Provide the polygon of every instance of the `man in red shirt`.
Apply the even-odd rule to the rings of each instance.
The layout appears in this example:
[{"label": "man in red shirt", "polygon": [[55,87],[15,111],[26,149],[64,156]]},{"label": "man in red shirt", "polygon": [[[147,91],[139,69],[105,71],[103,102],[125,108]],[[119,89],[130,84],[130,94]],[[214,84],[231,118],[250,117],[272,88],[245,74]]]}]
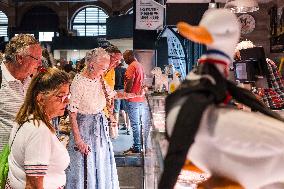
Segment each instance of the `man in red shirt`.
[{"label": "man in red shirt", "polygon": [[[128,150],[124,152],[124,154],[139,153],[141,150],[142,143],[141,140],[141,123],[143,126],[143,131],[144,135],[143,139],[143,143],[146,144],[147,138],[149,131],[149,112],[147,104],[146,106],[145,96],[140,96],[142,97],[138,97],[127,99],[127,110],[129,117],[133,133],[133,138],[134,142],[132,147]],[[129,65],[126,71],[125,75],[125,79],[124,88],[126,93],[142,94],[143,88],[144,75],[144,71],[142,66],[136,59],[133,50],[127,50],[123,53],[123,57],[127,65]]]}]

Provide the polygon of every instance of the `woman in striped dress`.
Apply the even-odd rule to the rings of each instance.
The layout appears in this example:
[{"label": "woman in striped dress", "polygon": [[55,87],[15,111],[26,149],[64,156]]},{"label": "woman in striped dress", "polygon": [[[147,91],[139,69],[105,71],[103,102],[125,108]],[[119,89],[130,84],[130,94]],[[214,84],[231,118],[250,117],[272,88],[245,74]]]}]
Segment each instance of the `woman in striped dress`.
[{"label": "woman in striped dress", "polygon": [[[67,170],[67,182],[66,189],[82,189],[86,187],[89,189],[118,189],[119,187],[118,179],[112,144],[109,136],[108,123],[103,111],[104,107],[106,107],[108,99],[112,98],[117,94],[109,88],[102,78],[102,76],[109,66],[110,62],[110,57],[106,51],[101,48],[96,48],[86,53],[85,61],[86,67],[81,73],[76,75],[71,86],[71,96],[69,108],[70,120],[72,127],[72,131],[70,137],[70,141],[68,149],[71,161],[69,168]],[[84,157],[88,160],[84,162]],[[88,183],[84,183],[85,179]]]}]

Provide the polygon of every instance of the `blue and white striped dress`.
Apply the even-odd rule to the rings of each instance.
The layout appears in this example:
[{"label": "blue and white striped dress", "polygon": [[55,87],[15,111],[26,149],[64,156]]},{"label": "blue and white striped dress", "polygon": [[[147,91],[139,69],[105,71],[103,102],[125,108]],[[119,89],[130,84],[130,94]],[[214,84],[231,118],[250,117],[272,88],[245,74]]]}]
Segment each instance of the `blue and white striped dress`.
[{"label": "blue and white striped dress", "polygon": [[[84,177],[84,159],[82,154],[74,149],[75,143],[73,135],[71,132],[68,150],[70,157],[70,165],[67,171],[67,180],[66,189],[84,189],[84,180],[87,179],[87,189],[119,189],[119,185],[117,172],[113,149],[109,134],[107,120],[103,112],[103,108],[105,107],[106,103],[101,84],[98,80],[92,80],[77,74],[74,79],[71,86],[71,93],[72,95],[70,100],[69,111],[77,113],[77,122],[81,138],[90,147],[91,151],[87,157],[87,165],[85,165],[87,169],[87,178]],[[114,95],[110,89],[107,89],[109,93]]]}]

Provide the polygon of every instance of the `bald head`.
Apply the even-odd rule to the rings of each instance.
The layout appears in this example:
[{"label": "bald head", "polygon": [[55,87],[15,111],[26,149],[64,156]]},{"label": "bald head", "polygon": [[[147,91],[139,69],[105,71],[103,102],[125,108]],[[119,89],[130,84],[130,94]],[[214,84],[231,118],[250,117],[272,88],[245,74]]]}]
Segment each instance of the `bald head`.
[{"label": "bald head", "polygon": [[129,65],[130,64],[134,61],[136,60],[133,50],[127,50],[123,53],[123,57],[127,65],[128,64]]}]

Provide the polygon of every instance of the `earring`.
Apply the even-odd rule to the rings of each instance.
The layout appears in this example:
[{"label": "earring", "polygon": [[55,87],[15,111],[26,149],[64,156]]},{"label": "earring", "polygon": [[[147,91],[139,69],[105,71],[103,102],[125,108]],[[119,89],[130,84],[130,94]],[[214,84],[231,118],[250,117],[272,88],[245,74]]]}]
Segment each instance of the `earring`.
[{"label": "earring", "polygon": [[94,71],[94,69],[93,65],[89,67],[89,71],[92,71],[90,72]]}]

